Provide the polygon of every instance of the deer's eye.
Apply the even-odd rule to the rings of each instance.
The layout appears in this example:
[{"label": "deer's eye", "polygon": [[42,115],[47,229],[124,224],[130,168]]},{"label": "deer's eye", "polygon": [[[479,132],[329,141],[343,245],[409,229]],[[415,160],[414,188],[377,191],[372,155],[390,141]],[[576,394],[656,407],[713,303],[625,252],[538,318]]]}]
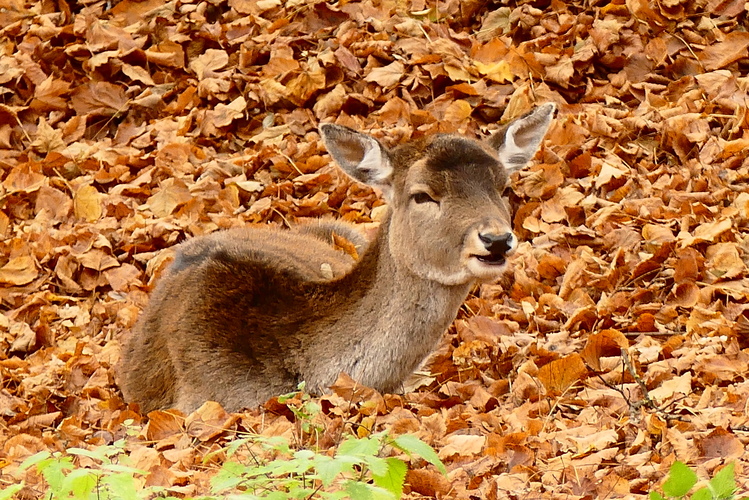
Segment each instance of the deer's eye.
[{"label": "deer's eye", "polygon": [[432,203],[439,203],[426,192],[417,192],[412,194],[412,198],[416,204]]}]

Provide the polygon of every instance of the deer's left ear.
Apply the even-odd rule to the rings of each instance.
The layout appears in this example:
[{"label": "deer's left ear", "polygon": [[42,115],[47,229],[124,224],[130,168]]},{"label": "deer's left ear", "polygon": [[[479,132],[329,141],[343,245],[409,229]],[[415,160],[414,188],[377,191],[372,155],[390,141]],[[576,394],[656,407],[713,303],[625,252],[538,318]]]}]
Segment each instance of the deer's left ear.
[{"label": "deer's left ear", "polygon": [[546,103],[534,109],[528,113],[512,121],[492,136],[489,141],[490,145],[497,150],[499,158],[509,174],[526,166],[538,150],[543,139],[547,132],[556,108],[555,103]]}]

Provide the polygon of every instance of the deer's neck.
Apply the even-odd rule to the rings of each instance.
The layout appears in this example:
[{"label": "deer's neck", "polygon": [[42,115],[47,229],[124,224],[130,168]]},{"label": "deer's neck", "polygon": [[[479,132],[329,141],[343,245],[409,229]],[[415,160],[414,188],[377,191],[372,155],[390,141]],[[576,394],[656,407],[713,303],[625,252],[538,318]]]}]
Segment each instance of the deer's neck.
[{"label": "deer's neck", "polygon": [[[404,380],[435,347],[441,337],[455,317],[470,288],[470,284],[447,286],[432,280],[421,278],[394,260],[389,248],[389,219],[382,224],[378,235],[352,271],[342,279],[330,284],[324,293],[332,309],[337,309],[335,325],[329,325],[327,338],[319,340],[347,355],[339,357],[346,360],[346,365],[337,370],[346,372],[360,382],[384,391],[397,391]],[[328,375],[332,380],[322,383],[333,383],[338,372]]]}]

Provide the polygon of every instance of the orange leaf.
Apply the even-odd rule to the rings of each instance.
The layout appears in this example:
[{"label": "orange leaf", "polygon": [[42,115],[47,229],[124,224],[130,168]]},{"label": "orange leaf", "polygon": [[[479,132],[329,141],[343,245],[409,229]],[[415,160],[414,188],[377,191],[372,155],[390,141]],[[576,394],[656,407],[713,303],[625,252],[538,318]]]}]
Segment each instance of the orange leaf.
[{"label": "orange leaf", "polygon": [[111,116],[124,111],[128,108],[128,98],[123,87],[107,82],[89,82],[76,89],[71,99],[71,105],[78,115],[92,115]]},{"label": "orange leaf", "polygon": [[600,358],[605,357],[617,356],[621,355],[621,350],[629,347],[629,343],[625,336],[617,330],[612,329],[608,329],[592,335],[588,339],[586,345],[580,354],[582,358],[588,365],[598,372],[601,368]]},{"label": "orange leaf", "polygon": [[0,283],[18,286],[28,284],[37,277],[38,273],[34,259],[28,255],[16,257],[7,262],[0,270]]},{"label": "orange leaf", "polygon": [[102,214],[101,195],[96,188],[91,185],[85,185],[77,190],[74,197],[74,211],[77,218],[85,220],[89,222],[93,222],[99,219]]},{"label": "orange leaf", "polygon": [[397,84],[404,75],[405,67],[400,61],[396,61],[383,67],[372,69],[365,78],[365,81],[377,83],[377,84],[386,89],[393,87]]},{"label": "orange leaf", "polygon": [[537,378],[546,388],[549,393],[556,394],[561,394],[576,382],[588,372],[582,358],[579,354],[574,353],[561,359],[553,361],[540,368],[538,373]]},{"label": "orange leaf", "polygon": [[155,194],[148,198],[147,203],[153,213],[159,217],[165,217],[169,215],[179,206],[191,200],[192,196],[184,182],[178,179],[171,178],[165,180],[161,185],[161,189]]},{"label": "orange leaf", "polygon": [[747,57],[747,47],[749,47],[749,33],[742,31],[731,31],[726,36],[724,41],[708,46],[704,50],[697,54],[698,57],[705,67],[706,70],[710,71],[722,68],[740,59]]}]

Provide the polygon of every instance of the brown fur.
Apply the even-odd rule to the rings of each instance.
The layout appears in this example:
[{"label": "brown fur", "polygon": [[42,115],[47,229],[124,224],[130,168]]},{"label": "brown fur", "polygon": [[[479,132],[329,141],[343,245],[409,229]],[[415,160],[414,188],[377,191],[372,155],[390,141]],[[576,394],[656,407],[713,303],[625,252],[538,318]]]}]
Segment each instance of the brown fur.
[{"label": "brown fur", "polygon": [[[207,400],[219,401],[228,411],[259,405],[272,396],[294,390],[302,380],[312,392],[323,392],[344,371],[360,382],[384,392],[398,391],[404,380],[435,347],[474,283],[498,277],[505,256],[514,250],[509,211],[501,195],[507,181],[506,164],[525,164],[537,149],[555,108],[548,104],[510,124],[505,138],[490,146],[457,136],[436,136],[387,150],[371,137],[340,126],[326,125],[320,128],[327,147],[339,164],[353,177],[384,189],[390,200],[390,213],[370,245],[350,226],[330,221],[288,230],[258,227],[216,233],[180,244],[174,262],[162,278],[125,348],[120,370],[125,398],[139,403],[144,411],[172,407],[191,412]],[[331,245],[333,232],[353,241],[362,257],[357,262]]]}]

